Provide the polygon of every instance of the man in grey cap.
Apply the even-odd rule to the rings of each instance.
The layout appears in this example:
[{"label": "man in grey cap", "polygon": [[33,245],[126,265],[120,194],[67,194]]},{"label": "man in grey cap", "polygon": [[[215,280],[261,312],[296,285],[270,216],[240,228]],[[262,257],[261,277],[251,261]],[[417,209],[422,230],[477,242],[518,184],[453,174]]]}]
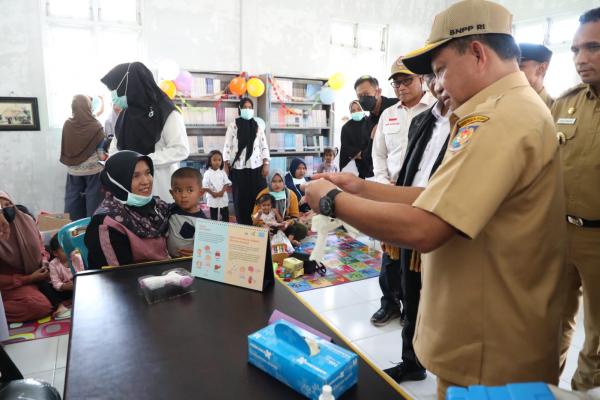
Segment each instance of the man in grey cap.
[{"label": "man in grey cap", "polygon": [[531,86],[538,94],[550,109],[555,100],[549,95],[544,86],[544,80],[552,55],[552,51],[545,46],[540,44],[522,43],[519,44],[521,55],[519,62],[519,68],[525,74],[528,81]]}]

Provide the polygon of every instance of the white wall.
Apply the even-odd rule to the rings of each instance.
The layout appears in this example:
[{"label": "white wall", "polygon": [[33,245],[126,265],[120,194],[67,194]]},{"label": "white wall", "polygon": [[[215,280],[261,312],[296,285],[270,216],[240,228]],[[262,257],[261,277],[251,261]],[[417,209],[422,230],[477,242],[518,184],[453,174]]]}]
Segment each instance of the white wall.
[{"label": "white wall", "polygon": [[[175,59],[181,67],[193,70],[247,71],[254,74],[269,72],[280,75],[325,77],[335,71],[336,61],[331,55],[329,38],[332,20],[390,25],[389,64],[398,56],[423,44],[435,14],[454,1],[448,0],[374,0],[370,1],[318,0],[289,1],[273,0],[143,0],[143,61],[154,67],[164,58]],[[66,170],[58,161],[60,150],[60,131],[48,129],[48,122],[42,50],[41,0],[0,0],[0,70],[0,96],[34,96],[39,100],[42,130],[38,132],[0,132],[0,188],[8,191],[21,203],[29,206],[36,212],[40,210],[61,211],[63,207],[64,185]],[[498,0],[513,12],[516,22],[557,15],[578,13],[598,5],[595,0]],[[355,77],[346,77],[352,82]]]}]

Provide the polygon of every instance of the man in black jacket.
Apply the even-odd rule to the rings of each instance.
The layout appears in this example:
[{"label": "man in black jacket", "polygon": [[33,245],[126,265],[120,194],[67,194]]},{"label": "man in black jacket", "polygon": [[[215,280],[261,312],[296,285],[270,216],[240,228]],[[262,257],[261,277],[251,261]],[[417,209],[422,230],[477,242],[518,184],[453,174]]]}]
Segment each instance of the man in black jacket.
[{"label": "man in black jacket", "polygon": [[[445,154],[450,132],[449,117],[449,99],[446,95],[441,93],[441,89],[435,87],[435,76],[431,74],[424,77],[431,93],[439,100],[431,108],[414,117],[409,128],[409,142],[405,159],[396,184],[402,186],[414,186],[425,187],[431,175],[433,175],[441,163]],[[399,383],[408,380],[422,380],[426,378],[426,371],[417,358],[412,344],[414,335],[421,288],[420,254],[410,249],[400,249],[400,261],[402,272],[402,283],[403,303],[405,314],[405,322],[402,334],[402,362],[384,371]]]}]

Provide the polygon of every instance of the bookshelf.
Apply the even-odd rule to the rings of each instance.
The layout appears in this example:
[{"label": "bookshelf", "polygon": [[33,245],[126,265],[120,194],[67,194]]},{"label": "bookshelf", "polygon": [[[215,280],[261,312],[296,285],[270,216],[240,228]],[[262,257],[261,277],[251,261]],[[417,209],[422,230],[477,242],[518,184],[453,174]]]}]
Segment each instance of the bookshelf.
[{"label": "bookshelf", "polygon": [[257,115],[265,120],[266,125],[265,132],[269,143],[271,158],[271,169],[288,170],[291,160],[295,157],[304,158],[307,164],[307,175],[311,175],[321,163],[321,154],[324,148],[333,143],[334,119],[332,115],[335,106],[322,104],[318,101],[318,93],[321,87],[326,83],[327,79],[290,77],[265,74],[260,76],[266,87],[265,94],[258,99]]},{"label": "bookshelf", "polygon": [[[173,101],[181,109],[185,124],[190,146],[190,154],[184,164],[198,169],[202,171],[206,170],[206,159],[209,152],[216,149],[222,151],[224,146],[226,129],[238,116],[238,109],[239,97],[226,92],[229,81],[240,74],[236,72],[210,72],[190,71],[193,78],[192,89],[189,97],[183,97],[177,96]],[[256,98],[251,98],[254,102],[256,106]]]}]

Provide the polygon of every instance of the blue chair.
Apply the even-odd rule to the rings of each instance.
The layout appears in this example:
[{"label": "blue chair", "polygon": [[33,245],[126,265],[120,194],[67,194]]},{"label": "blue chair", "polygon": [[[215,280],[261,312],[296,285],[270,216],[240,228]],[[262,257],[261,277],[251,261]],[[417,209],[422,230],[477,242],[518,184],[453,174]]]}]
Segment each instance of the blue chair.
[{"label": "blue chair", "polygon": [[92,219],[88,217],[70,223],[62,227],[57,234],[59,243],[67,256],[68,261],[72,271],[75,275],[75,271],[69,256],[73,250],[78,250],[83,260],[86,270],[88,265],[87,256],[88,258],[88,251],[84,241],[85,231],[91,220]]}]

